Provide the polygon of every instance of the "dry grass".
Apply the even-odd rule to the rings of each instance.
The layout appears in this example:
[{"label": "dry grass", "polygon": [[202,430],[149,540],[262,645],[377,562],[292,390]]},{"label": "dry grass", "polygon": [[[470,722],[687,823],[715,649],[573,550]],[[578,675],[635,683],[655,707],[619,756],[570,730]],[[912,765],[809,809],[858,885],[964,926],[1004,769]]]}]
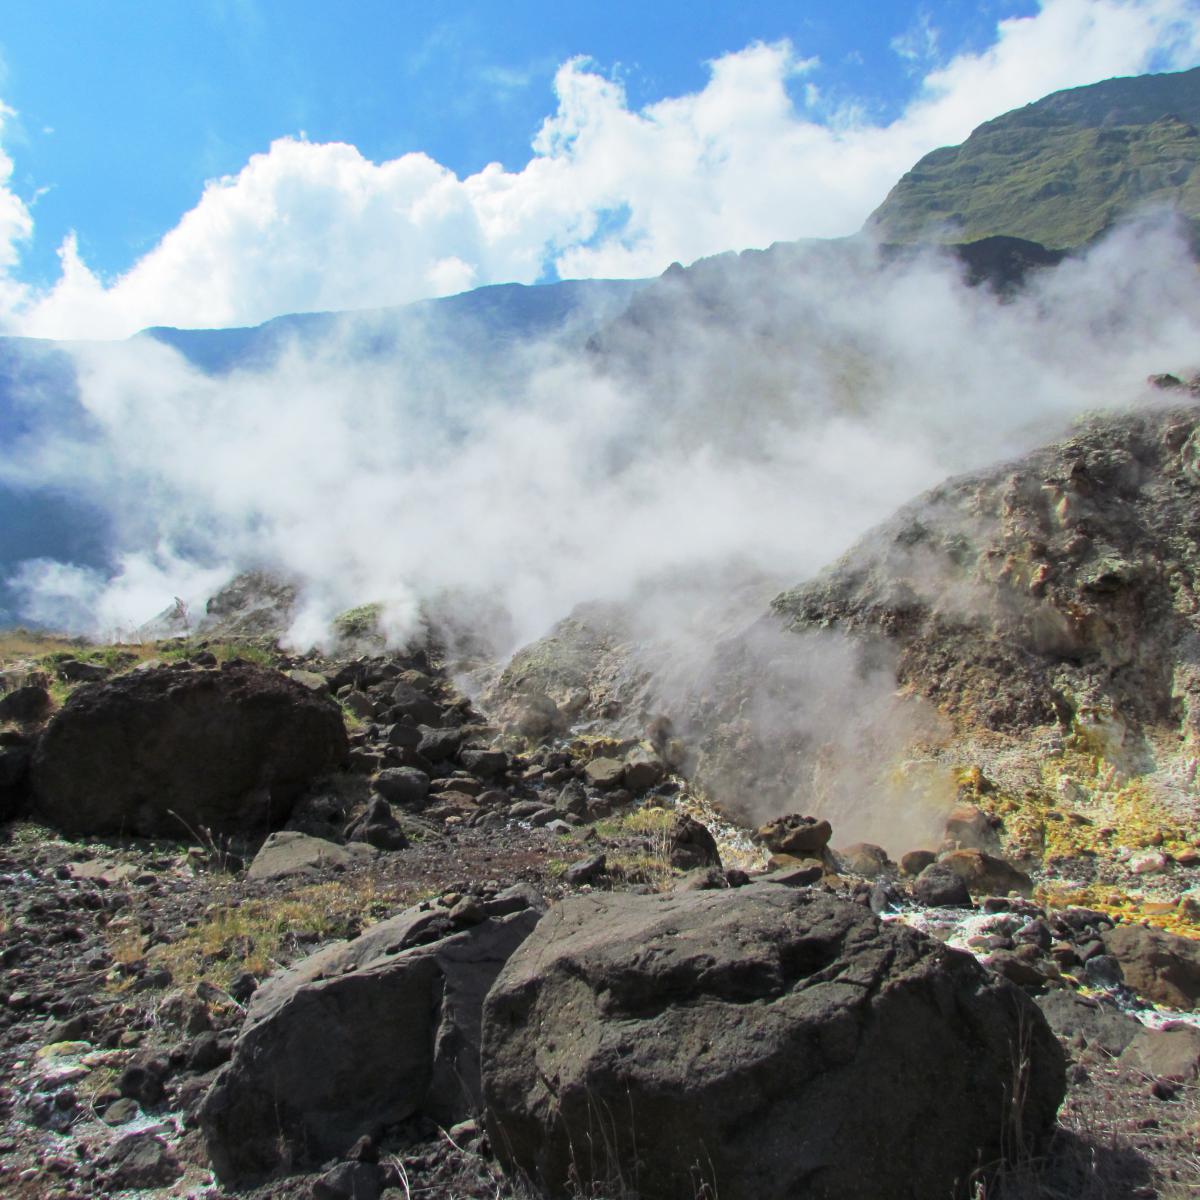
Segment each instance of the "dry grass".
[{"label": "dry grass", "polygon": [[370,875],[305,885],[282,897],[240,900],[234,896],[212,905],[204,919],[183,931],[172,943],[155,947],[146,955],[151,965],[167,968],[178,986],[191,986],[203,981],[225,990],[237,975],[246,972],[262,977],[284,966],[323,942],[351,937],[422,897],[406,884],[385,884]]}]

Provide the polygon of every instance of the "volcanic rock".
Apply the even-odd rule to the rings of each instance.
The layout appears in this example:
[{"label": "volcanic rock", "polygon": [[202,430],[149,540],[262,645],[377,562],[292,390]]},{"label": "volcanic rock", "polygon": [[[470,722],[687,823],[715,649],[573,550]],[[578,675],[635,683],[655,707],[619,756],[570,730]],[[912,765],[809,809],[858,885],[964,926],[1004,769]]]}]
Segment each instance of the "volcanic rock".
[{"label": "volcanic rock", "polygon": [[344,834],[348,842],[363,843],[381,850],[392,851],[402,849],[409,845],[409,840],[402,827],[395,817],[388,803],[382,796],[378,795],[371,798],[364,813],[346,827]]},{"label": "volcanic rock", "polygon": [[718,846],[712,834],[704,824],[684,813],[679,813],[668,835],[668,855],[671,865],[677,869],[688,870],[705,867],[721,869],[722,865]]},{"label": "volcanic rock", "polygon": [[275,672],[239,662],[215,671],[159,667],[78,688],[49,724],[40,741],[32,765],[36,814],[70,835],[108,834],[178,836],[207,829],[215,833],[253,833],[284,824],[296,799],[314,778],[346,761],[348,747],[345,729],[337,706]]},{"label": "volcanic rock", "polygon": [[621,786],[624,780],[625,766],[623,762],[612,758],[604,757],[599,757],[589,761],[584,770],[588,783],[602,789],[613,789]]},{"label": "volcanic rock", "polygon": [[1193,1026],[1179,1022],[1161,1029],[1142,1028],[1130,1041],[1120,1057],[1120,1064],[1123,1068],[1151,1078],[1190,1083],[1200,1077],[1200,1031]]},{"label": "volcanic rock", "polygon": [[508,757],[503,750],[469,748],[460,752],[459,759],[465,768],[481,778],[492,779],[504,774],[508,766]]},{"label": "volcanic rock", "polygon": [[[1148,1000],[1183,1010],[1193,1010],[1200,1001],[1200,945],[1195,940],[1154,928],[1131,924],[1121,924],[1103,934],[1105,951],[1119,963],[1124,982]],[[1089,969],[1096,959],[1088,961]]]},{"label": "volcanic rock", "polygon": [[823,855],[832,835],[832,828],[827,820],[793,814],[775,819],[759,827],[755,834],[756,839],[773,852],[793,855],[799,857]]},{"label": "volcanic rock", "polygon": [[20,724],[31,724],[45,720],[49,715],[53,706],[50,695],[45,688],[37,685],[26,685],[15,689],[0,697],[0,722],[11,721]]},{"label": "volcanic rock", "polygon": [[1014,891],[1026,896],[1032,895],[1033,887],[1031,878],[1004,860],[975,849],[961,849],[948,852],[938,859],[938,864],[949,869],[959,876],[973,896],[992,895],[1005,896]]},{"label": "volcanic rock", "polygon": [[333,870],[344,870],[352,861],[352,855],[344,848],[327,840],[290,831],[272,833],[258,851],[247,872],[247,878],[256,880],[279,879],[300,876],[314,876]]},{"label": "volcanic rock", "polygon": [[934,862],[921,871],[911,887],[917,903],[930,907],[970,907],[971,897],[967,885],[958,873],[944,863]]},{"label": "volcanic rock", "polygon": [[643,747],[636,747],[625,756],[625,769],[623,775],[624,786],[636,794],[656,786],[662,781],[665,772],[664,767],[657,757]]},{"label": "volcanic rock", "polygon": [[871,878],[895,868],[884,849],[871,843],[859,842],[836,851],[836,856],[845,869],[855,874]]},{"label": "volcanic rock", "polygon": [[398,767],[382,769],[373,780],[373,785],[380,795],[391,803],[408,808],[419,808],[425,803],[430,787],[430,778],[425,772],[413,767]]},{"label": "volcanic rock", "polygon": [[[605,894],[569,898],[551,910],[501,973],[485,1001],[483,1087],[489,1139],[507,1169],[525,1174],[553,1195],[614,1185],[616,1175],[636,1176],[639,1193],[665,1200],[688,1200],[710,1193],[726,1200],[783,1200],[806,1194],[832,1200],[894,1200],[962,1194],[977,1164],[999,1159],[1016,1084],[1025,1088],[1018,1135],[1034,1146],[1049,1132],[1065,1089],[1064,1060],[1057,1041],[1032,1003],[1007,983],[989,976],[972,958],[904,927],[881,924],[866,908],[811,891],[752,885],[738,889],[649,896]],[[1013,1062],[1028,1063],[1026,1077],[1014,1081]]]},{"label": "volcanic rock", "polygon": [[537,923],[541,911],[526,889],[515,889],[481,905],[483,920],[460,929],[445,910],[418,906],[373,927],[353,941],[328,948],[266,981],[253,997],[230,1063],[220,1071],[198,1114],[216,1174],[227,1183],[270,1172],[282,1162],[317,1163],[345,1154],[362,1136],[421,1112],[446,1125],[476,1112],[480,1101],[479,1028],[482,999],[505,961]]}]

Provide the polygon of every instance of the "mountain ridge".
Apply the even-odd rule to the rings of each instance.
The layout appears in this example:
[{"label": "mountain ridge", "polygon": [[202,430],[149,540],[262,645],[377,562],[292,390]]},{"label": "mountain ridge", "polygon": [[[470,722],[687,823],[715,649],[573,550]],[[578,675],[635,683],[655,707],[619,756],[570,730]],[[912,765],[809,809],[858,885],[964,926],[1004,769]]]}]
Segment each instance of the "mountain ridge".
[{"label": "mountain ridge", "polygon": [[997,234],[1021,237],[1054,249],[1074,249],[1090,243],[1124,219],[1159,208],[1177,212],[1197,226],[1200,211],[1200,67],[1183,72],[1117,78],[1056,93],[979,125],[961,145],[933,149],[900,179],[863,228],[886,241],[970,241]]}]

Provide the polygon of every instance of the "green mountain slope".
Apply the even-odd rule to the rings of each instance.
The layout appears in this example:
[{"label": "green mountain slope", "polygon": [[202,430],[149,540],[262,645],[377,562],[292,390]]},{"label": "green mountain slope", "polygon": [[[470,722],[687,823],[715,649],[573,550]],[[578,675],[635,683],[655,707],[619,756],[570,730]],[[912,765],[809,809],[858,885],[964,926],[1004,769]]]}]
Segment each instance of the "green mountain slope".
[{"label": "green mountain slope", "polygon": [[866,225],[888,242],[967,242],[994,235],[1021,237],[1058,250],[1084,245],[1125,216],[1156,208],[1171,208],[1200,224],[1200,67],[1186,72],[1114,79],[1086,87],[1059,92],[979,126],[961,146],[941,148],[925,156],[897,184]]}]

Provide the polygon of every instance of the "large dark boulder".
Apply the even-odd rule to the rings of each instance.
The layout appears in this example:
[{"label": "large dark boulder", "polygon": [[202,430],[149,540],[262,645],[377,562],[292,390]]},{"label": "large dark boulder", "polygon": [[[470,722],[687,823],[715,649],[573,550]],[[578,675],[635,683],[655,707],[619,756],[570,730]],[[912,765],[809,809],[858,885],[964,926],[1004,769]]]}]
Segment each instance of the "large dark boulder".
[{"label": "large dark boulder", "polygon": [[222,1182],[239,1181],[269,1173],[283,1163],[318,1164],[346,1153],[359,1138],[420,1112],[447,1126],[477,1113],[480,1103],[480,1024],[483,999],[506,960],[535,927],[544,906],[532,890],[518,886],[490,900],[449,911],[428,905],[413,908],[375,926],[355,940],[328,948],[268,980],[254,995],[230,1062],[219,1074],[198,1113],[214,1169]]},{"label": "large dark boulder", "polygon": [[1034,1004],[1009,983],[991,977],[970,957],[908,928],[880,923],[866,908],[817,892],[754,884],[740,889],[639,896],[613,893],[569,898],[553,908],[500,974],[484,1005],[483,1088],[489,1138],[507,1169],[527,1176],[553,1196],[574,1195],[623,1180],[657,1200],[692,1200],[703,1193],[727,1200],[892,1200],[966,1195],[979,1168],[999,1161],[1006,1145],[1036,1146],[1051,1127],[1065,1088],[1063,1051]]},{"label": "large dark boulder", "polygon": [[9,743],[0,742],[0,821],[6,821],[23,814],[28,802],[28,783],[33,750],[30,745],[17,735],[7,735],[10,739]]},{"label": "large dark boulder", "polygon": [[341,764],[349,753],[346,732],[337,705],[274,671],[234,662],[214,671],[163,667],[134,672],[106,683],[81,685],[48,725],[35,753],[32,771],[35,814],[71,835],[119,834],[149,836],[180,836],[205,830],[215,834],[254,833],[282,826],[295,801],[315,777]]}]

